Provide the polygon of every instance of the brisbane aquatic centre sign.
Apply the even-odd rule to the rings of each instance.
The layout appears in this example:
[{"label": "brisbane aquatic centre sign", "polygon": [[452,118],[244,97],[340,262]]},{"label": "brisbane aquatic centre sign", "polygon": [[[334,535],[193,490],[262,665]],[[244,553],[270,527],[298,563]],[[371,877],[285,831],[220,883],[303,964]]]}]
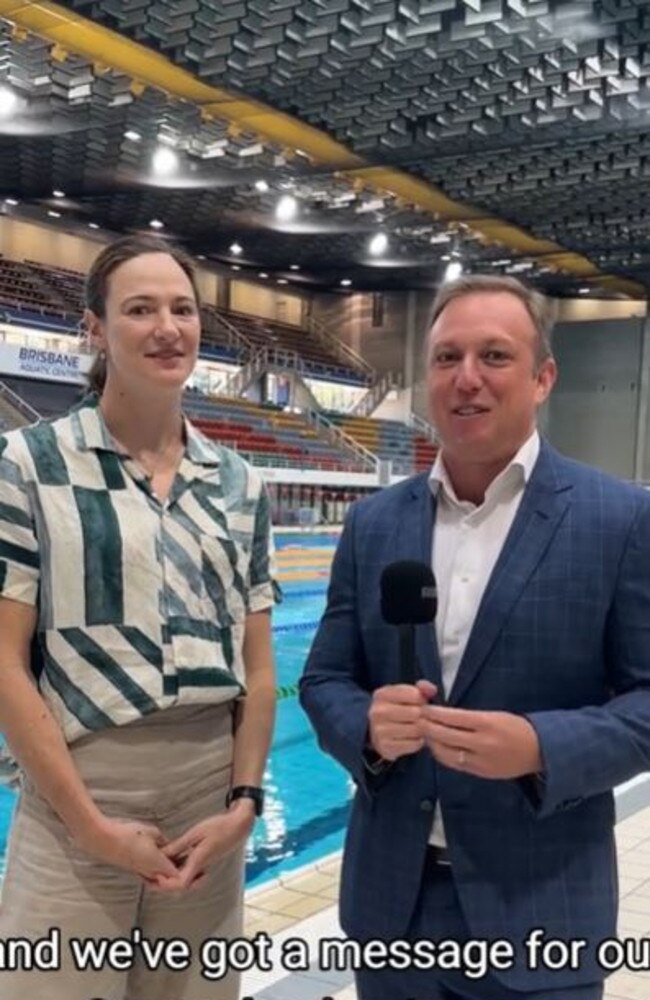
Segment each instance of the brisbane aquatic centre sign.
[{"label": "brisbane aquatic centre sign", "polygon": [[0,374],[11,375],[54,381],[81,383],[85,381],[85,376],[92,362],[89,356],[70,351],[57,351],[14,344],[0,343]]}]

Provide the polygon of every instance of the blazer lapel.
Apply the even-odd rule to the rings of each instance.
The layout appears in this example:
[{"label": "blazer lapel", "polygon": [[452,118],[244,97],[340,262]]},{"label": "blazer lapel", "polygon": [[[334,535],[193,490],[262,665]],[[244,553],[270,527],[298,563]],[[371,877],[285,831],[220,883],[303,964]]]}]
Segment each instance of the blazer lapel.
[{"label": "blazer lapel", "polygon": [[456,678],[448,699],[450,705],[458,704],[490,652],[514,604],[548,547],[564,515],[569,503],[571,484],[562,475],[558,458],[548,445],[543,444],[538,460],[523,497],[514,521],[484,593]]},{"label": "blazer lapel", "polygon": [[[428,483],[428,472],[413,479],[403,507],[390,548],[392,560],[414,560],[432,566],[432,548],[433,526],[435,514],[435,501]],[[416,626],[416,649],[420,670],[423,676],[441,688],[441,669],[435,631],[435,623]]]}]

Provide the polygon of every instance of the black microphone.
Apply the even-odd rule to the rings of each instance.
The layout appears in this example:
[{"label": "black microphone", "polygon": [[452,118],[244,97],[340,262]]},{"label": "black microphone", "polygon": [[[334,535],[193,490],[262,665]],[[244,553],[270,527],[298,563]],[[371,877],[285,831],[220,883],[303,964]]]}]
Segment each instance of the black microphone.
[{"label": "black microphone", "polygon": [[435,579],[431,567],[424,563],[406,560],[394,562],[385,567],[382,573],[380,584],[381,594],[381,615],[388,624],[396,625],[399,630],[399,678],[401,683],[414,684],[420,675],[415,649],[415,625],[433,622],[437,611],[437,591]]}]

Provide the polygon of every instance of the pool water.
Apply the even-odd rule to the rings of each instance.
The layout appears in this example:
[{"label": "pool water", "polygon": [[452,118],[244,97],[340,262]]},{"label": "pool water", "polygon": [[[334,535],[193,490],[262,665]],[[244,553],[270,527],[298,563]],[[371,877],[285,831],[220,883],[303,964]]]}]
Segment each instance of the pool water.
[{"label": "pool water", "polygon": [[[256,825],[247,853],[247,884],[256,885],[302,866],[339,849],[342,845],[353,784],[345,771],[319,749],[309,723],[298,703],[295,691],[317,624],[325,605],[325,596],[329,573],[320,563],[316,568],[305,566],[305,572],[297,572],[303,579],[281,581],[285,599],[274,611],[273,626],[278,692],[277,718],[274,738],[265,776],[266,800],[265,815]],[[294,534],[277,536],[278,557],[294,548],[317,550],[332,549],[337,537],[329,535],[308,536]],[[6,839],[15,801],[15,792],[0,784],[0,871],[4,866]]]}]

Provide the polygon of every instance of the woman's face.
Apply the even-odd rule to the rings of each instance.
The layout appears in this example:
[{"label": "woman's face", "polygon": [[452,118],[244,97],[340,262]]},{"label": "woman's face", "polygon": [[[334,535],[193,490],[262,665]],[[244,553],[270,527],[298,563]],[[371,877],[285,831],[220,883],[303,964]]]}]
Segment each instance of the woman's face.
[{"label": "woman's face", "polygon": [[108,277],[104,319],[90,314],[91,335],[95,348],[106,351],[108,371],[107,383],[145,393],[148,389],[180,391],[193,369],[198,355],[200,336],[200,319],[198,307],[191,281],[177,262],[167,253],[144,253],[119,265]]}]

